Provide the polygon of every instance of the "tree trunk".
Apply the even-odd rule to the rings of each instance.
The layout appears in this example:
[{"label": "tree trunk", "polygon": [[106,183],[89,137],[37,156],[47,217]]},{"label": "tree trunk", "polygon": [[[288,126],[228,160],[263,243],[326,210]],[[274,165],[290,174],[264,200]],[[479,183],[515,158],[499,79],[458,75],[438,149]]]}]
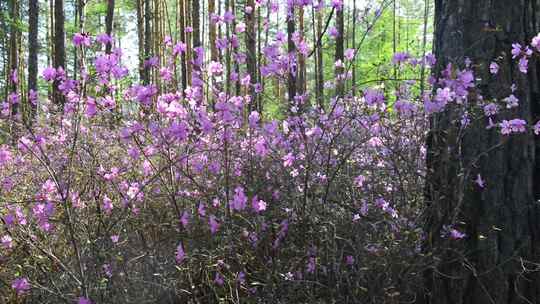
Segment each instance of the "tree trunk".
[{"label": "tree trunk", "polygon": [[255,2],[254,0],[247,0],[246,7],[251,7],[251,12],[245,11],[245,21],[246,25],[245,40],[247,56],[246,60],[247,66],[247,71],[250,76],[250,84],[249,93],[252,101],[249,105],[249,111],[256,110],[260,110],[259,106],[255,104],[257,100],[255,94],[255,83],[257,83],[257,62],[256,49],[255,16],[256,13]]},{"label": "tree trunk", "polygon": [[[115,4],[115,0],[108,0],[107,12],[105,20],[106,26],[106,32],[111,38],[112,36],[113,26],[114,14]],[[106,52],[107,54],[111,53],[112,45],[112,41],[106,45]]]},{"label": "tree trunk", "polygon": [[[473,120],[463,136],[458,135],[461,116],[454,106],[433,117],[427,143],[426,203],[428,208],[424,249],[435,256],[433,267],[424,273],[427,291],[420,302],[433,304],[514,303],[540,303],[540,283],[537,272],[540,259],[539,221],[540,209],[535,202],[539,199],[539,169],[535,167],[535,150],[534,135],[529,133],[503,137],[497,127],[486,131],[486,119],[481,112],[479,119]],[[437,75],[449,63],[460,68],[464,68],[464,57],[472,60],[476,78],[482,79],[477,87],[485,100],[501,99],[510,95],[510,87],[514,82],[518,88],[514,94],[520,99],[520,107],[498,114],[497,120],[519,118],[535,123],[540,113],[538,103],[539,95],[536,63],[531,60],[528,77],[520,72],[510,54],[512,42],[528,45],[531,37],[537,32],[534,1],[520,0],[436,0],[435,5],[435,33],[434,49],[438,62],[436,70]],[[452,240],[441,236],[443,225],[453,225],[466,233],[464,240]],[[497,77],[489,74],[489,65],[496,57],[501,68]],[[479,173],[485,182],[485,189],[473,182]],[[478,107],[478,98],[469,95],[469,105]]]},{"label": "tree trunk", "polygon": [[[39,50],[38,39],[38,27],[39,9],[39,5],[38,0],[29,0],[29,9],[28,13],[29,17],[28,50],[28,100],[31,107],[31,117],[34,117],[36,112],[36,105],[30,101],[34,99],[33,95],[38,93],[37,86],[38,62],[38,54]],[[37,98],[34,98],[35,102],[37,102]]]},{"label": "tree trunk", "polygon": [[296,83],[296,47],[293,39],[293,35],[295,31],[295,10],[294,3],[289,4],[287,16],[287,24],[288,46],[289,65],[288,80],[287,84],[288,86],[288,92],[289,108],[294,106],[296,93],[297,92]]},{"label": "tree trunk", "polygon": [[[8,81],[11,93],[18,93],[18,81],[17,81],[19,73],[18,72],[19,63],[18,48],[18,41],[19,31],[17,27],[17,23],[19,19],[19,4],[17,0],[12,0],[14,1],[10,1],[10,16],[12,20],[10,31],[9,61],[10,62],[8,74]],[[15,115],[18,113],[19,105],[18,103],[12,103],[12,114]]]},{"label": "tree trunk", "polygon": [[342,65],[340,66],[336,66],[335,70],[336,86],[336,94],[339,96],[343,96],[344,92],[344,80],[343,76],[344,70],[343,66],[344,62],[344,38],[345,34],[344,27],[344,6],[340,9],[336,9],[336,27],[339,33],[338,37],[336,38],[335,57],[335,62],[340,61]]},{"label": "tree trunk", "polygon": [[[65,19],[64,14],[64,0],[54,0],[54,67],[61,67],[65,69],[65,38],[64,23]],[[63,111],[64,97],[57,87],[58,85],[58,81],[55,81],[53,85],[53,98],[55,104]]]}]

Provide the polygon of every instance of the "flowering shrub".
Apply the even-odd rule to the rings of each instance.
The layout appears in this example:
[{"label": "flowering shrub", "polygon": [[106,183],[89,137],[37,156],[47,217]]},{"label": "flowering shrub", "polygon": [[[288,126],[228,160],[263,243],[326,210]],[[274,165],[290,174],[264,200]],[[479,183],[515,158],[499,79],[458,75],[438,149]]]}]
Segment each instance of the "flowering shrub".
[{"label": "flowering shrub", "polygon": [[[155,84],[133,84],[124,89],[118,85],[130,72],[121,64],[122,50],[101,54],[99,45],[107,43],[111,37],[76,34],[72,41],[79,49],[88,51],[77,81],[69,77],[62,68],[48,67],[42,73],[43,80],[56,83],[66,99],[62,111],[50,111],[57,106],[40,99],[41,114],[31,126],[11,114],[18,92],[2,104],[3,119],[17,131],[4,135],[4,144],[0,149],[1,206],[2,228],[0,243],[2,295],[5,299],[26,298],[38,303],[89,303],[188,300],[200,303],[249,301],[273,298],[276,302],[291,303],[321,299],[381,303],[395,299],[414,301],[420,271],[432,262],[421,253],[425,143],[429,116],[451,109],[463,131],[474,121],[485,121],[487,131],[510,136],[540,129],[524,119],[499,114],[520,104],[513,94],[501,101],[473,100],[477,96],[474,73],[468,66],[462,70],[449,65],[425,92],[419,92],[419,82],[403,81],[392,90],[377,86],[329,100],[324,106],[310,106],[310,95],[297,96],[288,116],[275,121],[252,109],[254,96],[230,94],[223,86],[224,64],[214,61],[205,62],[202,48],[193,62],[198,66],[190,87],[179,92],[172,67],[187,47],[182,43],[166,42],[167,64],[160,68],[160,57],[149,58],[145,64],[155,76]],[[260,69],[265,77],[285,80],[292,67],[282,41],[276,40],[263,50],[272,60]],[[432,55],[420,59],[401,52],[391,62],[398,69],[415,71],[435,65]],[[455,223],[444,223],[440,235],[455,243],[467,237]],[[515,44],[512,53],[524,70],[533,50]],[[247,75],[234,75],[245,93],[254,84],[262,95],[265,89],[251,82]],[[238,22],[235,33],[244,34],[245,24]],[[486,185],[479,174],[474,182],[482,189]],[[499,66],[493,62],[488,69],[496,76]],[[354,50],[347,51],[347,58],[354,58]],[[342,2],[333,0],[334,6],[340,7]]]}]

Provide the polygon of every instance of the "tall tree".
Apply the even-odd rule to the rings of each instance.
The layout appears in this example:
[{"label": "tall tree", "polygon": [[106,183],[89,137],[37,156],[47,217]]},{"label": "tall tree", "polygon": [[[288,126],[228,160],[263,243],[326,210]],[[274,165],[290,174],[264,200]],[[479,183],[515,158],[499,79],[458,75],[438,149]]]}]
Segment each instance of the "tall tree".
[{"label": "tall tree", "polygon": [[344,63],[344,41],[345,37],[344,24],[344,7],[336,7],[336,27],[338,32],[338,36],[336,37],[335,54],[335,62],[341,62],[341,65],[337,65],[335,68],[336,88],[336,92],[338,96],[343,96],[344,92],[344,79],[342,79],[344,71],[343,65]]},{"label": "tall tree", "polygon": [[257,75],[256,34],[255,23],[256,9],[254,0],[247,0],[245,12],[245,21],[246,25],[245,40],[247,57],[246,59],[247,67],[247,71],[250,77],[250,85],[249,94],[251,95],[252,101],[249,105],[250,111],[256,109],[260,111],[260,105],[256,105],[253,108],[253,103],[257,103],[257,99],[255,95],[255,83],[257,83]]},{"label": "tall tree", "polygon": [[295,4],[289,2],[286,15],[287,21],[288,54],[289,60],[289,66],[287,86],[288,86],[288,93],[289,107],[293,106],[297,90],[296,85],[296,47],[293,36],[296,28],[295,21]]},{"label": "tall tree", "polygon": [[[429,210],[426,226],[427,235],[425,249],[436,257],[434,264],[425,274],[427,293],[421,302],[442,304],[505,303],[540,303],[540,282],[538,278],[538,266],[540,250],[540,209],[537,202],[540,197],[540,173],[535,156],[538,151],[538,142],[535,149],[534,135],[527,133],[504,138],[496,128],[487,131],[484,118],[472,121],[465,134],[460,136],[458,120],[462,119],[457,107],[451,107],[444,112],[433,117],[428,142],[426,200]],[[536,62],[526,76],[520,72],[510,53],[512,41],[528,45],[532,34],[537,32],[538,21],[534,1],[486,0],[465,1],[437,0],[435,4],[435,32],[434,50],[438,60],[437,74],[451,62],[455,68],[465,68],[464,58],[471,58],[476,76],[482,81],[477,87],[485,100],[503,99],[511,93],[510,88],[514,82],[517,86],[515,94],[520,100],[518,107],[499,114],[497,119],[523,118],[530,122],[540,114],[538,103],[539,92]],[[445,225],[453,225],[466,233],[465,239],[456,242],[441,236]],[[490,61],[497,59],[501,69],[496,77],[489,73]],[[470,94],[468,104],[479,104],[479,98]],[[485,183],[484,188],[473,182],[479,175]]]},{"label": "tall tree", "polygon": [[[58,68],[58,67],[65,68],[65,61],[66,57],[65,48],[65,35],[64,24],[65,20],[64,9],[64,0],[54,0],[54,62],[54,66]],[[53,100],[58,106],[63,108],[64,101],[64,97],[57,87],[58,84],[56,80],[53,86]]]},{"label": "tall tree", "polygon": [[[38,28],[39,8],[39,4],[38,0],[29,0],[28,14],[29,18],[28,49],[28,101],[37,100],[34,95],[38,92],[37,85],[38,63],[38,54],[39,50],[38,37]],[[32,114],[32,118],[35,114],[36,106],[33,102],[30,102]]]},{"label": "tall tree", "polygon": [[[106,19],[105,17],[106,28],[106,32],[111,38],[112,36],[113,26],[114,16],[115,4],[115,0],[108,0],[107,10]],[[106,53],[111,53],[112,45],[112,43],[108,43],[106,46]]]},{"label": "tall tree", "polygon": [[[18,0],[12,0],[9,7],[11,14],[10,44],[9,49],[9,63],[8,81],[6,82],[10,84],[10,93],[18,93],[18,81],[19,55],[18,42],[20,33],[19,32],[18,24],[19,20],[19,9],[20,5]],[[12,112],[15,116],[18,112],[19,103],[13,100],[12,108]]]}]

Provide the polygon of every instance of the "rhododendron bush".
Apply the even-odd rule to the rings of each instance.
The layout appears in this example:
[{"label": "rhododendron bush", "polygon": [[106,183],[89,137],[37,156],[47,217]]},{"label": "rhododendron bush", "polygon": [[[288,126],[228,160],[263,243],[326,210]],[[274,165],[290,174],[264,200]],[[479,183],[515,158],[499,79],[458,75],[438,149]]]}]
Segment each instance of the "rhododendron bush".
[{"label": "rhododendron bush", "polygon": [[[284,118],[274,118],[255,106],[256,97],[274,94],[242,72],[231,77],[241,87],[235,92],[225,84],[226,63],[207,59],[204,48],[195,49],[192,85],[182,92],[174,69],[187,45],[168,36],[163,43],[164,57],[151,57],[144,63],[156,80],[148,84],[126,81],[131,72],[122,63],[122,49],[115,49],[110,55],[100,50],[111,41],[107,34],[76,33],[71,40],[82,55],[76,79],[59,67],[46,67],[39,75],[51,87],[56,86],[64,98],[63,104],[56,104],[42,96],[34,96],[39,112],[32,124],[12,112],[22,93],[14,91],[2,105],[2,135],[0,181],[0,276],[2,301],[41,303],[172,303],[180,298],[193,303],[261,303],[265,301],[295,303],[321,300],[359,303],[414,302],[420,283],[420,273],[434,263],[429,253],[422,252],[426,149],[424,145],[431,115],[448,112],[462,136],[472,123],[508,137],[527,132],[539,133],[540,125],[505,112],[519,105],[514,86],[503,101],[481,99],[471,62],[461,68],[450,65],[424,83],[418,79],[378,81],[337,94],[336,83],[348,81],[355,49],[347,49],[345,61],[335,63],[343,68],[343,76],[326,85],[325,103],[318,105],[310,91],[280,102],[287,108]],[[266,79],[284,82],[296,64],[287,52],[285,40],[279,35],[263,49],[270,62],[260,68]],[[403,73],[418,74],[435,66],[436,59],[430,54],[418,57],[398,52],[387,66]],[[537,46],[516,45],[511,51],[524,74]],[[441,223],[441,236],[451,243],[467,237],[457,222]],[[479,191],[489,186],[483,178],[464,165],[465,184]],[[301,57],[309,55],[309,48],[299,35],[295,40]],[[500,68],[495,60],[487,69],[496,78]],[[221,42],[223,50],[235,47],[235,39]],[[242,22],[236,25],[236,35],[243,35]],[[344,4],[340,1],[331,1],[336,10]]]}]

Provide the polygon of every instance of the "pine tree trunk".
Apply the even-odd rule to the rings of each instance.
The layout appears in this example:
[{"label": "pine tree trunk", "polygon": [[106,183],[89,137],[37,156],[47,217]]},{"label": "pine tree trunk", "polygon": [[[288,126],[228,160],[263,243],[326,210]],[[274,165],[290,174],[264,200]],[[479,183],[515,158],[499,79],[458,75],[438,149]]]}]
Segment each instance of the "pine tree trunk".
[{"label": "pine tree trunk", "polygon": [[[29,0],[29,9],[28,13],[29,17],[28,49],[28,99],[30,102],[32,94],[37,94],[38,55],[39,50],[38,37],[38,27],[39,9],[39,5],[38,0]],[[34,117],[36,113],[36,107],[33,103],[29,103],[31,106],[31,117]],[[37,97],[36,100],[37,103]]]},{"label": "pine tree trunk", "polygon": [[[11,0],[10,3],[10,16],[12,20],[10,31],[9,61],[8,81],[11,93],[18,93],[18,83],[16,80],[19,74],[18,72],[19,62],[18,41],[19,31],[16,23],[19,19],[19,5],[18,0]],[[18,113],[19,105],[18,103],[12,103],[12,114],[15,115]]]},{"label": "pine tree trunk", "polygon": [[[108,0],[107,12],[105,20],[106,26],[106,33],[111,37],[112,37],[113,25],[114,16],[115,4],[115,0]],[[107,54],[111,53],[112,46],[112,42],[106,45],[106,52]]]},{"label": "pine tree trunk", "polygon": [[[454,107],[432,118],[427,144],[427,156],[426,203],[428,208],[425,250],[434,254],[434,265],[424,275],[427,291],[419,303],[444,304],[507,303],[540,303],[540,283],[536,263],[540,262],[540,209],[537,203],[540,189],[539,170],[535,160],[535,140],[532,133],[502,137],[497,127],[486,131],[486,118],[479,112],[479,119],[473,120],[463,137],[458,136],[459,116]],[[518,88],[514,94],[520,99],[520,107],[500,113],[496,120],[519,118],[534,122],[540,117],[539,105],[538,70],[535,62],[531,61],[529,75],[520,73],[510,53],[512,43],[530,44],[530,39],[538,30],[533,1],[518,0],[436,0],[435,5],[435,33],[434,50],[438,60],[436,74],[450,63],[463,69],[466,56],[472,60],[476,76],[482,82],[477,86],[485,100],[501,99],[510,95],[510,87],[514,82]],[[456,241],[441,236],[443,225],[455,225],[467,235],[465,239]],[[498,57],[501,69],[496,77],[489,74],[489,64]],[[473,182],[479,173],[485,181],[485,188],[481,188]],[[478,104],[478,99],[470,96],[469,104]]]},{"label": "pine tree trunk", "polygon": [[[337,9],[336,16],[336,27],[339,33],[338,37],[336,38],[335,57],[335,62],[340,61],[343,65],[344,57],[344,38],[345,34],[344,29],[344,8],[340,8],[342,9]],[[336,66],[335,70],[336,86],[336,94],[339,96],[343,96],[344,92],[344,81],[343,76],[344,70],[342,66]]]},{"label": "pine tree trunk", "polygon": [[296,48],[295,44],[293,40],[293,35],[295,31],[295,11],[294,2],[288,7],[287,20],[288,49],[289,61],[289,65],[288,80],[287,84],[288,88],[288,93],[289,107],[294,106],[296,93],[297,92],[296,83],[296,74],[297,70],[296,63]]},{"label": "pine tree trunk", "polygon": [[[64,23],[65,19],[64,14],[64,0],[54,0],[54,67],[61,67],[65,69],[65,38]],[[53,100],[55,104],[59,107],[62,112],[63,109],[64,101],[64,97],[57,87],[58,85],[58,81],[55,81],[53,85]]]},{"label": "pine tree trunk", "polygon": [[246,25],[245,40],[247,57],[246,59],[247,67],[247,71],[250,76],[250,86],[249,93],[251,96],[251,101],[252,101],[249,105],[249,112],[256,109],[259,110],[259,106],[256,105],[255,86],[254,86],[257,81],[257,62],[256,49],[255,16],[256,13],[255,2],[254,0],[247,0],[246,7],[251,7],[251,12],[245,11],[245,21]]}]

